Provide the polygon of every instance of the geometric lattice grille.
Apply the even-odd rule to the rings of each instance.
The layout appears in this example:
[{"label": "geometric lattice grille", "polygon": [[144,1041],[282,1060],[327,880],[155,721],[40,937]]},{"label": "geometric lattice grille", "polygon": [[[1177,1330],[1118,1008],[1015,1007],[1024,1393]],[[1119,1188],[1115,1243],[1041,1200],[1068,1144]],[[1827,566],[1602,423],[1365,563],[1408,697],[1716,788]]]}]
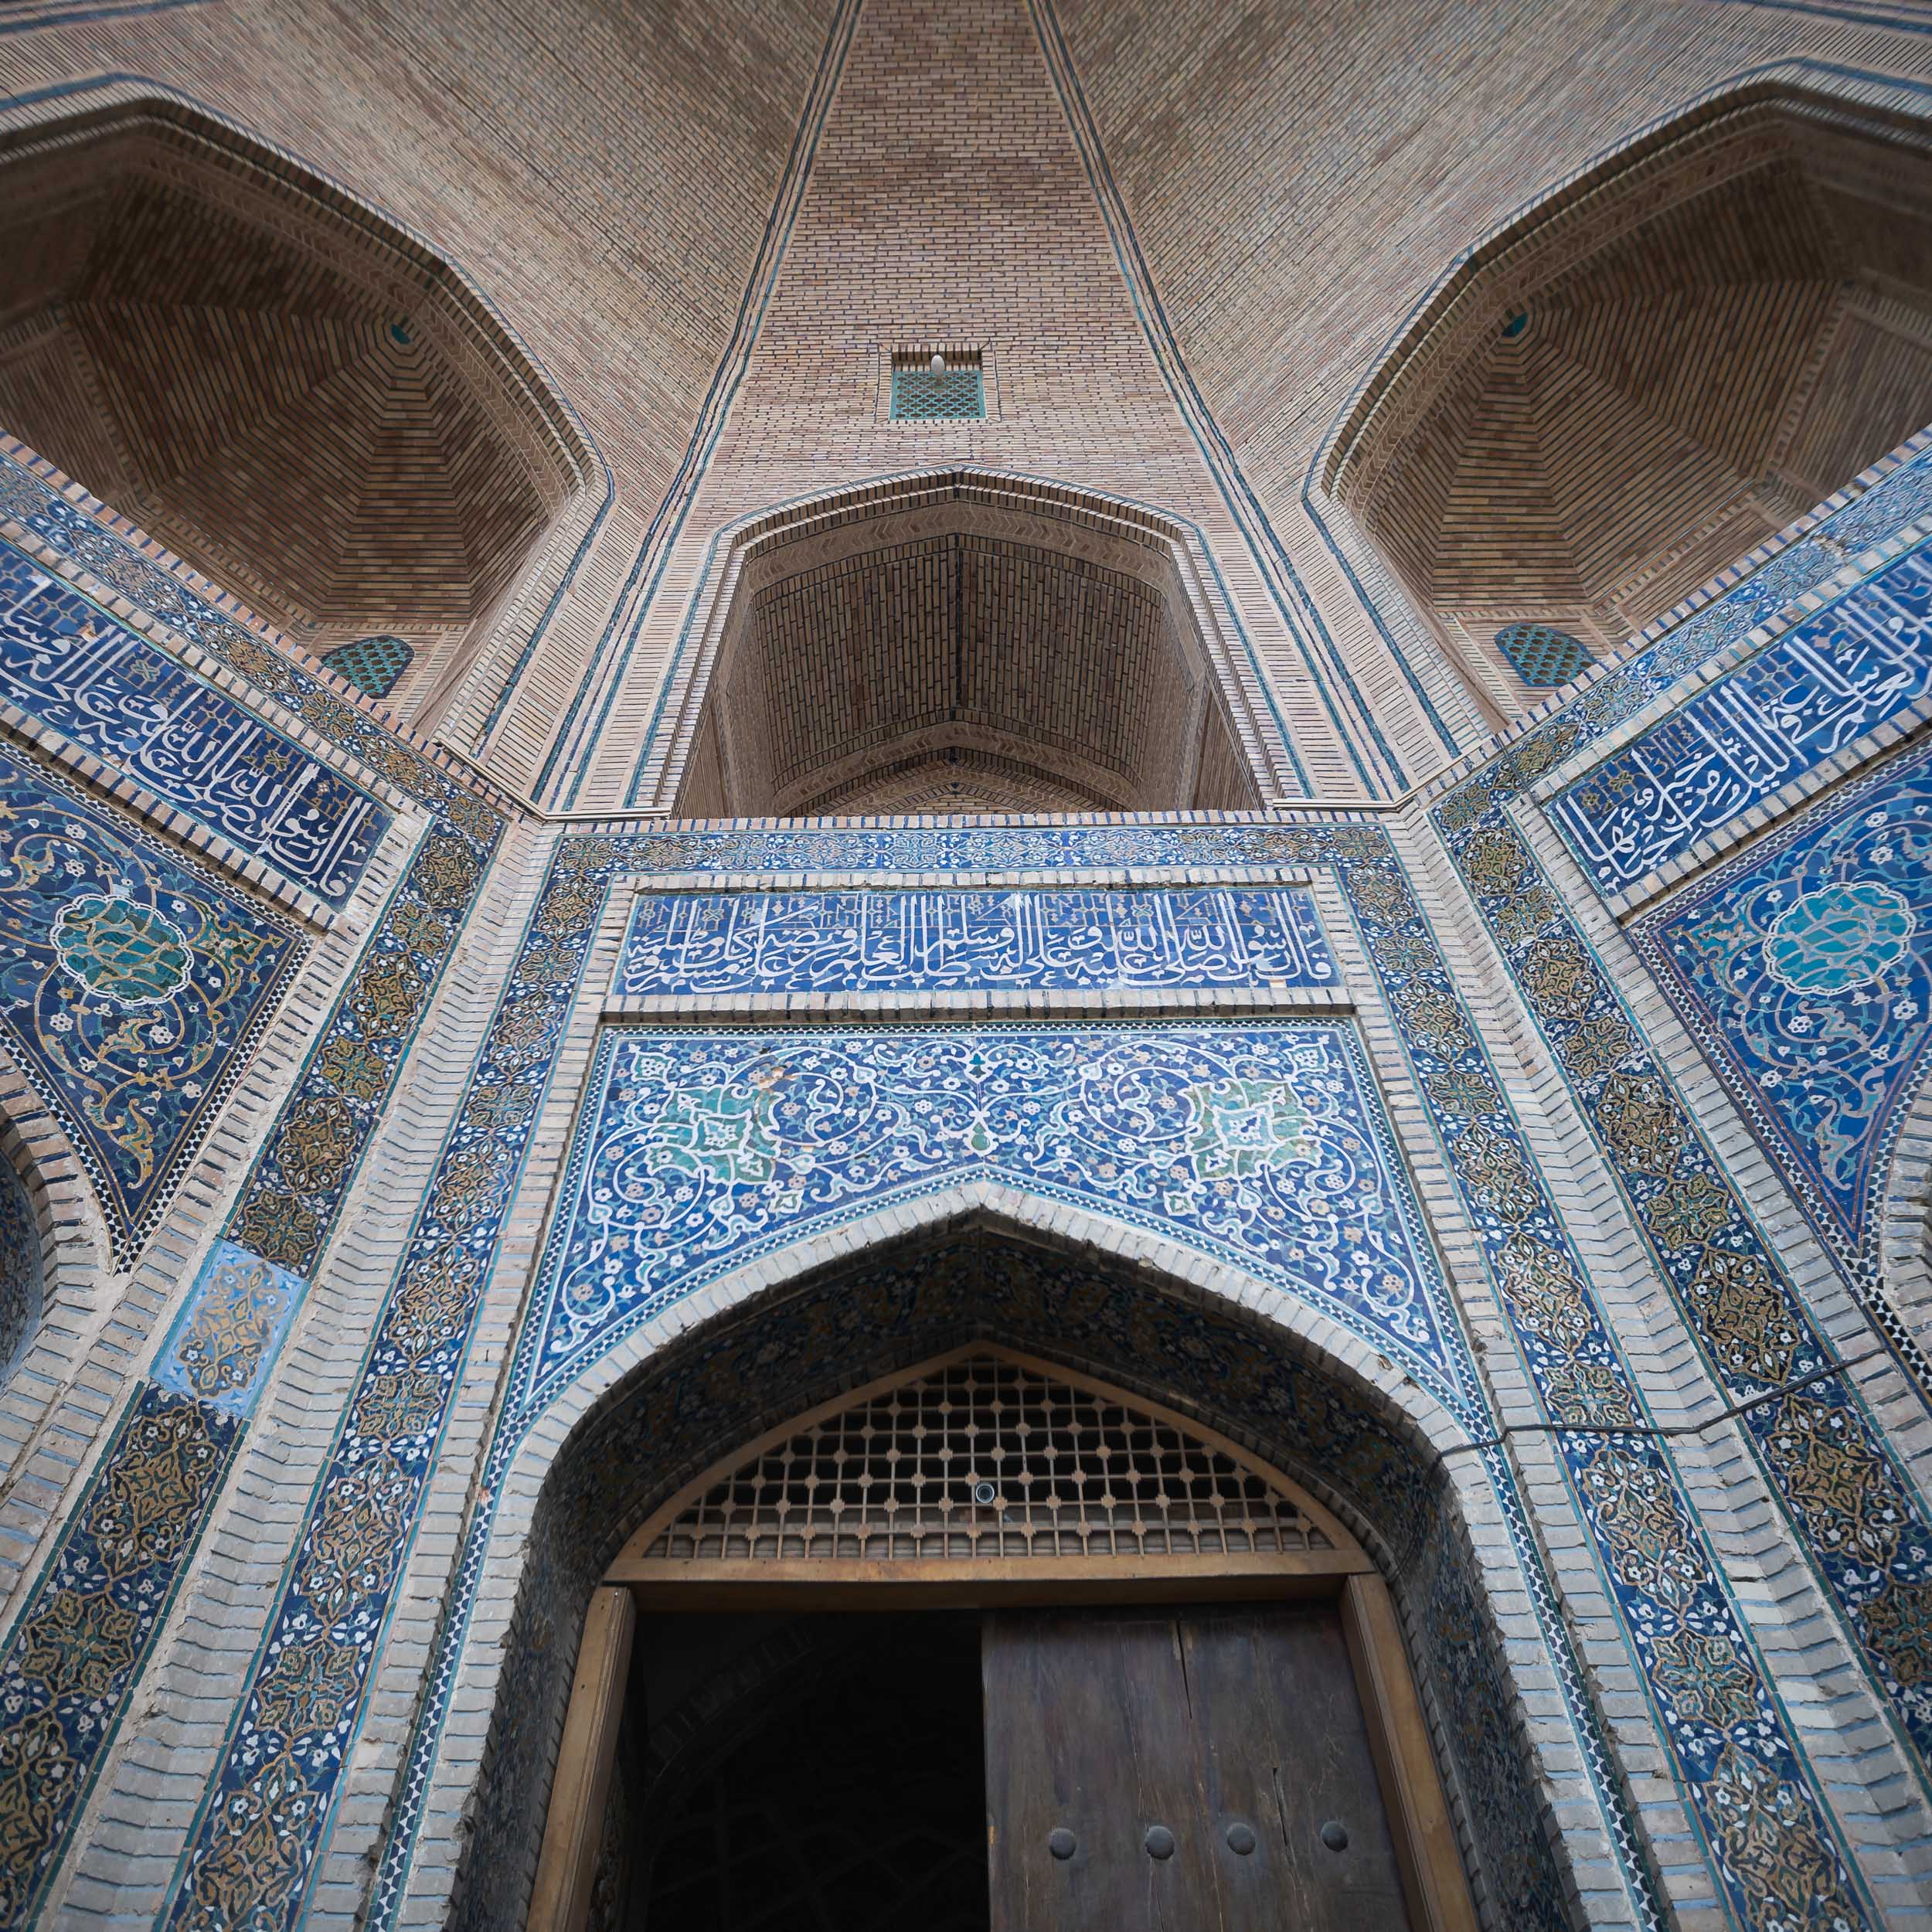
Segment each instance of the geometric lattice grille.
[{"label": "geometric lattice grille", "polygon": [[829,1418],[767,1450],[706,1492],[655,1539],[646,1560],[951,1558],[1297,1553],[1334,1547],[1291,1499],[1228,1456],[1168,1423],[1008,1361],[982,1356],[955,1363]]},{"label": "geometric lattice grille", "polygon": [[1494,640],[1526,685],[1533,688],[1553,688],[1568,683],[1595,662],[1592,654],[1582,641],[1541,623],[1516,623],[1496,631]]},{"label": "geometric lattice grille", "polygon": [[951,367],[937,373],[927,368],[895,366],[892,372],[891,418],[902,420],[976,419],[985,415],[981,369],[978,366]]},{"label": "geometric lattice grille", "polygon": [[413,658],[413,649],[401,638],[378,634],[348,642],[327,653],[324,660],[328,668],[373,697],[386,696]]}]

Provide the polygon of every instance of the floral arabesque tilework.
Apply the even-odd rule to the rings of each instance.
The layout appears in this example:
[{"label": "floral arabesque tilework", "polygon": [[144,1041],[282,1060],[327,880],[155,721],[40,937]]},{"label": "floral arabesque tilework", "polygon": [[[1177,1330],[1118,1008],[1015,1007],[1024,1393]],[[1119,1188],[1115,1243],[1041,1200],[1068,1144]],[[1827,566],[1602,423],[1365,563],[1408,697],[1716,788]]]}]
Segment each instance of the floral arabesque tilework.
[{"label": "floral arabesque tilework", "polygon": [[1471,1391],[1465,1352],[1351,1026],[1322,1022],[1226,1026],[870,1029],[859,1033],[613,1029],[604,1043],[571,1168],[567,1207],[512,1401],[531,1413],[624,1335],[723,1271],[812,1233],[981,1175],[1173,1236],[1309,1303],[1400,1359],[1452,1408],[1467,1409]]},{"label": "floral arabesque tilework", "polygon": [[1872,1277],[1877,1266],[1873,1237],[1892,1147],[1925,1073],[1926,1049],[1932,1039],[1932,746],[1920,744],[1811,807],[1792,825],[1668,900],[1637,929],[1637,944],[1744,1111],[1772,1148],[1820,1230],[1849,1267]]},{"label": "floral arabesque tilework", "polygon": [[38,768],[0,754],[0,1034],[29,1080],[62,1119],[95,1185],[121,1259],[131,1253],[158,1212],[271,1015],[286,976],[307,950],[287,925],[269,911]]}]

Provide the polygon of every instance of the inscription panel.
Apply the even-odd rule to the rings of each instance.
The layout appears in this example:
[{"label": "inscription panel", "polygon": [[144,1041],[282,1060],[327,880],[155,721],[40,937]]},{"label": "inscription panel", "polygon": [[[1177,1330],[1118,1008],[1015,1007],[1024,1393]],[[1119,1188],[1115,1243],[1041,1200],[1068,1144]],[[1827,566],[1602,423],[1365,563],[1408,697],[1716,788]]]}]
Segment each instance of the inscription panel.
[{"label": "inscription panel", "polygon": [[331,905],[340,907],[355,890],[391,819],[372,797],[45,570],[15,546],[0,542],[0,689],[10,702]]},{"label": "inscription panel", "polygon": [[618,995],[896,990],[1245,987],[1303,989],[1332,988],[1339,981],[1311,895],[1304,889],[1044,890],[693,893],[641,896],[633,911],[613,990]]},{"label": "inscription panel", "polygon": [[1607,759],[1549,802],[1550,817],[1594,882],[1606,892],[1621,891],[1675,859],[1692,845],[1932,692],[1932,548],[1913,549],[1801,624]]}]

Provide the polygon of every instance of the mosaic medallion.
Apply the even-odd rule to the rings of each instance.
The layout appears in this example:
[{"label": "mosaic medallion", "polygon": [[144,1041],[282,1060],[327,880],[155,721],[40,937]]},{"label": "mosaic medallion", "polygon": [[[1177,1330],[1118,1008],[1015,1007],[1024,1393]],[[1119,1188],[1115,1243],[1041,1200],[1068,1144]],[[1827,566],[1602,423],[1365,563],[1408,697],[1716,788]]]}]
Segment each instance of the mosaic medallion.
[{"label": "mosaic medallion", "polygon": [[1835,994],[1876,982],[1908,954],[1915,925],[1913,910],[1901,894],[1880,882],[1837,882],[1804,896],[1776,917],[1764,944],[1765,964],[1772,978],[1800,993]]},{"label": "mosaic medallion", "polygon": [[152,1005],[166,999],[186,983],[192,960],[185,936],[155,907],[133,904],[124,897],[90,896],[72,901],[59,913],[50,936],[63,968],[89,992],[121,1006]]}]

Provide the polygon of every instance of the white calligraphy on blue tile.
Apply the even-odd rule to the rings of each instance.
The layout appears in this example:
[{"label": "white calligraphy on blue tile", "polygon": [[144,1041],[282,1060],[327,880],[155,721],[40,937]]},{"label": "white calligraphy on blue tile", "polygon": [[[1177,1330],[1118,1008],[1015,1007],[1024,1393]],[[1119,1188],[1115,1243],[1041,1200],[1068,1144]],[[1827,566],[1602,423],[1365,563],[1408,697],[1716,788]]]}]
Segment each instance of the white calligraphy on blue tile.
[{"label": "white calligraphy on blue tile", "polygon": [[1608,759],[1551,803],[1552,818],[1600,886],[1614,890],[1640,879],[1932,691],[1932,562],[1923,549],[1911,553],[1770,648]]},{"label": "white calligraphy on blue tile", "polygon": [[1334,987],[1338,978],[1310,895],[1298,889],[1028,889],[979,891],[677,893],[641,896],[634,911],[613,990],[621,995],[862,990],[1058,989],[1230,986],[1301,989]]},{"label": "white calligraphy on blue tile", "polygon": [[19,551],[0,546],[0,675],[10,702],[330,903],[341,905],[353,890],[389,822],[389,815],[366,792],[32,564]]}]

